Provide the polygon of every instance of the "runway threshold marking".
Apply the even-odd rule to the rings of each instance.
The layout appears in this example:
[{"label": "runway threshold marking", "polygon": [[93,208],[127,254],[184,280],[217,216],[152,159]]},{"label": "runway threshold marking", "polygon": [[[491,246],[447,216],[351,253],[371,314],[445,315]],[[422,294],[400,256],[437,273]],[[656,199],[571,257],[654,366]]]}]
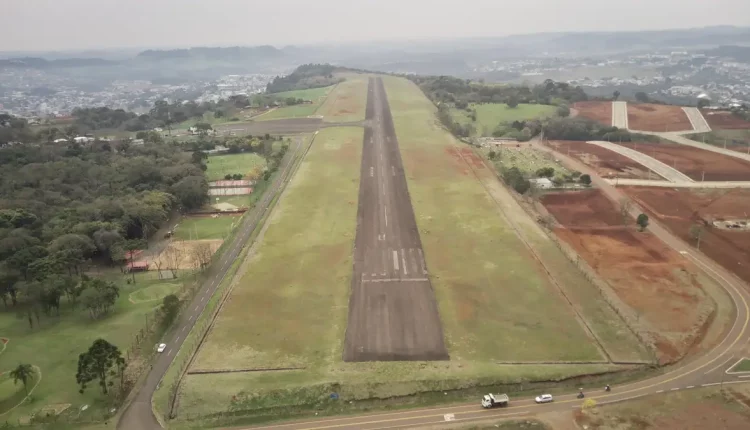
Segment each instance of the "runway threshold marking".
[{"label": "runway threshold marking", "polygon": [[403,272],[408,275],[407,267],[406,263],[405,258],[406,253],[404,249],[402,249],[402,258]]},{"label": "runway threshold marking", "polygon": [[393,250],[393,260],[394,270],[399,271],[399,265],[398,256],[398,252],[395,250]]}]

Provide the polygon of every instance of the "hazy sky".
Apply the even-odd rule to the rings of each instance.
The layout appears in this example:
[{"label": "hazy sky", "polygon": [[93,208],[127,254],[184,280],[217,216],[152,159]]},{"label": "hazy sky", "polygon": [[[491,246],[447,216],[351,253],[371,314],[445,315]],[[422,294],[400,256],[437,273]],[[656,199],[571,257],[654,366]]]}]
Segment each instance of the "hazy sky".
[{"label": "hazy sky", "polygon": [[628,30],[696,27],[712,25],[750,25],[750,0],[243,0],[0,0],[0,51],[17,50],[48,50],[129,47],[204,46],[306,44],[322,42],[352,42],[373,40],[454,38],[472,36],[495,36],[523,33],[586,30]]}]

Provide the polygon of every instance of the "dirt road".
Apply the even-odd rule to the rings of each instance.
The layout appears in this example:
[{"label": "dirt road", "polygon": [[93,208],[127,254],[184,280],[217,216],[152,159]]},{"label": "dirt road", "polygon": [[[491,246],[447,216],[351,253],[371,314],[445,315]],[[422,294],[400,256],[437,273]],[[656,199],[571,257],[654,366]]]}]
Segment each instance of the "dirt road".
[{"label": "dirt road", "polygon": [[605,179],[609,184],[623,186],[642,186],[655,187],[678,188],[694,188],[721,189],[744,188],[750,188],[750,181],[716,181],[694,182],[672,182],[652,180],[630,179]]},{"label": "dirt road", "polygon": [[434,293],[429,279],[420,238],[409,194],[396,135],[384,86],[380,78],[370,78],[366,111],[367,126],[364,134],[352,287],[349,306],[349,315],[343,357],[345,361],[441,360],[448,359]]}]

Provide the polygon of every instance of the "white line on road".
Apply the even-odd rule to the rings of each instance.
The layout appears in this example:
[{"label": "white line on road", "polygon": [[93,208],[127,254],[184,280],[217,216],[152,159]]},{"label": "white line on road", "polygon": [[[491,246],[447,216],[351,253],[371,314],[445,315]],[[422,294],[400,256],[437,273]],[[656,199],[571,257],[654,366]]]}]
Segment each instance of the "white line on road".
[{"label": "white line on road", "polygon": [[689,389],[694,388],[694,386],[688,386],[685,388]]},{"label": "white line on road", "polygon": [[373,177],[374,177],[374,168],[372,165],[370,168],[370,176]]},{"label": "white line on road", "polygon": [[725,365],[726,365],[726,363],[733,359],[733,356],[730,356],[729,358],[717,366],[705,372],[704,375],[712,372],[720,368]]},{"label": "white line on road", "polygon": [[405,255],[406,253],[404,249],[401,250],[402,254],[402,261],[404,274],[408,274],[407,267],[405,259]]},{"label": "white line on road", "polygon": [[388,224],[388,220],[387,205],[384,206],[385,225],[387,228]]},{"label": "white line on road", "polygon": [[737,376],[740,378],[750,378],[750,375],[745,375],[743,376]]},{"label": "white line on road", "polygon": [[194,319],[194,315],[191,315],[189,319],[189,321],[192,321]]},{"label": "white line on road", "polygon": [[196,305],[195,309],[193,310],[198,311],[199,305]]},{"label": "white line on road", "polygon": [[655,392],[657,393],[663,393],[664,390],[659,390],[657,391]]},{"label": "white line on road", "polygon": [[676,391],[680,389],[681,388],[674,388],[670,389],[670,391]]},{"label": "white line on road", "polygon": [[205,301],[205,297],[204,295],[201,299],[201,302],[204,302]]},{"label": "white line on road", "polygon": [[705,383],[707,384],[702,384],[701,387],[705,387],[719,385],[722,383]]},{"label": "white line on road", "polygon": [[395,249],[393,252],[393,260],[394,270],[399,271],[398,253]]},{"label": "white line on road", "polygon": [[182,331],[183,333],[187,328],[187,326],[183,326]]},{"label": "white line on road", "polygon": [[[426,278],[388,278],[384,279],[363,279],[361,283],[372,283],[393,282],[425,282],[429,280]],[[382,275],[385,276],[385,273]]]},{"label": "white line on road", "polygon": [[175,340],[175,341],[173,342],[178,343],[180,339],[180,336],[178,336]]},{"label": "white line on road", "polygon": [[172,349],[170,349],[167,354],[167,356],[170,356],[172,351]]}]

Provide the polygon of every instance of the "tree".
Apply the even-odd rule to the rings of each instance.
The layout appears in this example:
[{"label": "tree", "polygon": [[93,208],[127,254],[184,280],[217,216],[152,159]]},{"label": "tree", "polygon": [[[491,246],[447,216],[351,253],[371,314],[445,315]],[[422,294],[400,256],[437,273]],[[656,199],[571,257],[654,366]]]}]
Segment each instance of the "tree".
[{"label": "tree", "polygon": [[564,104],[559,106],[558,107],[556,112],[558,116],[563,117],[568,117],[570,114],[570,109],[568,105]]},{"label": "tree", "polygon": [[488,159],[490,160],[494,160],[497,154],[494,150],[490,150],[488,154]]},{"label": "tree", "polygon": [[695,224],[691,226],[689,230],[689,234],[692,239],[696,241],[696,247],[699,251],[700,247],[700,243],[704,232],[704,226],[699,224]]},{"label": "tree", "polygon": [[506,103],[508,108],[514,109],[514,108],[518,107],[519,103],[519,101],[517,97],[515,96],[511,96]]},{"label": "tree", "polygon": [[636,223],[639,228],[639,231],[644,231],[647,227],[649,223],[649,218],[647,214],[642,213],[640,214],[639,214],[636,220]]},{"label": "tree", "polygon": [[119,296],[119,287],[114,283],[94,278],[86,278],[83,282],[85,287],[80,296],[80,300],[84,307],[89,310],[89,313],[92,319],[97,319],[102,316],[108,314],[114,306],[116,301]]},{"label": "tree", "polygon": [[205,270],[210,264],[213,255],[213,251],[210,244],[206,242],[198,242],[191,250],[191,256],[196,267],[201,270]]},{"label": "tree", "polygon": [[29,381],[33,378],[34,374],[34,368],[29,364],[19,364],[15,369],[10,372],[10,375],[13,379],[15,384],[20,381],[23,385],[25,390],[26,395],[28,395],[28,385]]},{"label": "tree", "polygon": [[180,304],[180,300],[177,296],[173,294],[169,294],[163,298],[161,310],[163,317],[163,322],[165,326],[170,325],[176,316],[179,311]]},{"label": "tree", "polygon": [[79,355],[78,368],[76,375],[76,381],[80,387],[79,393],[84,393],[88,383],[98,379],[103,394],[107,394],[109,385],[107,379],[108,375],[116,373],[112,367],[116,367],[122,376],[125,368],[125,361],[119,349],[115,346],[103,339],[96,339],[88,351]]},{"label": "tree", "polygon": [[172,272],[173,278],[177,279],[177,271],[183,258],[183,253],[181,249],[171,244],[160,254],[160,259],[162,259],[167,270],[169,270]]},{"label": "tree", "polygon": [[552,167],[545,167],[538,169],[535,173],[537,177],[544,177],[549,178],[553,177],[555,173],[555,169]]},{"label": "tree", "polygon": [[618,100],[621,94],[620,91],[616,90],[613,93],[613,100]]},{"label": "tree", "polygon": [[635,96],[636,101],[643,103],[648,103],[650,100],[649,96],[644,92],[637,92],[636,91]]},{"label": "tree", "polygon": [[171,191],[182,206],[184,208],[189,210],[199,208],[208,200],[208,184],[204,176],[189,176],[180,180],[171,187]]},{"label": "tree", "polygon": [[627,224],[630,214],[633,205],[631,201],[624,197],[619,200],[619,210],[623,225]]},{"label": "tree", "polygon": [[586,186],[590,186],[592,182],[590,175],[586,174],[582,174],[579,179],[580,183]]}]

